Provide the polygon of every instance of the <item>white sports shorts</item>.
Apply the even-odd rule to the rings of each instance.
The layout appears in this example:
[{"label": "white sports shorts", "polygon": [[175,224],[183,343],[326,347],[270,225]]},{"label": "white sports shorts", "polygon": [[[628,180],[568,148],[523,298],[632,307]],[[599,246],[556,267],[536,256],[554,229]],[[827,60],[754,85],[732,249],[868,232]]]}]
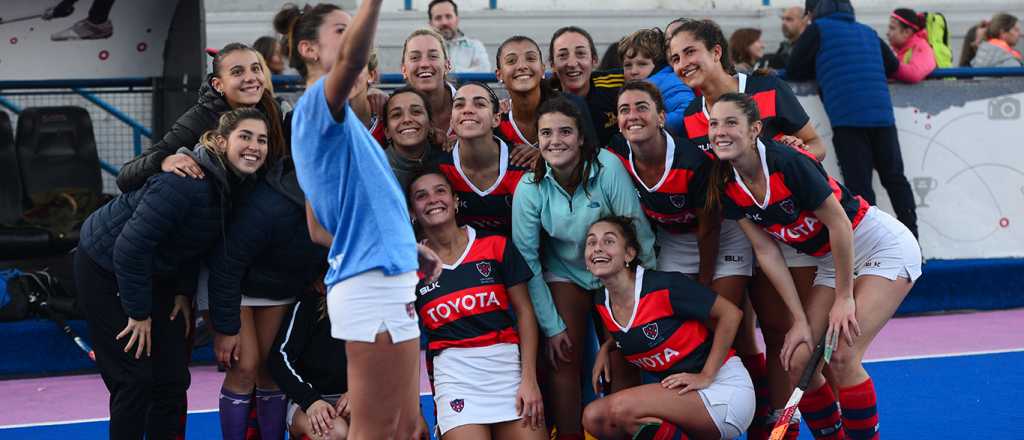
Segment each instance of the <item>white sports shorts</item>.
[{"label": "white sports shorts", "polygon": [[733,439],[738,437],[746,431],[753,419],[755,407],[755,394],[751,379],[738,356],[732,356],[722,366],[711,385],[707,389],[697,390],[707,410],[721,434],[721,439]]},{"label": "white sports shorts", "polygon": [[332,285],[328,290],[327,303],[328,311],[331,322],[331,334],[333,338],[350,341],[373,343],[378,333],[388,332],[394,344],[418,338],[420,334],[417,315],[414,304],[415,298],[415,287],[419,279],[414,271],[394,276],[388,276],[378,269],[357,275]]},{"label": "white sports shorts", "polygon": [[[917,241],[907,227],[885,212],[872,206],[853,233],[854,257],[853,278],[872,274],[892,280],[904,278],[914,282],[922,273],[921,251]],[[830,253],[819,258],[817,274],[814,281],[814,285],[820,285],[835,288],[835,269],[833,257]]]},{"label": "white sports shorts", "polygon": [[[718,255],[713,279],[717,279],[730,276],[752,276],[754,258],[751,244],[735,220],[723,220],[721,228]],[[699,271],[699,254],[696,233],[674,234],[659,228],[657,232],[657,242],[661,248],[660,253],[657,258],[658,270],[679,272],[688,275],[696,275]]]}]

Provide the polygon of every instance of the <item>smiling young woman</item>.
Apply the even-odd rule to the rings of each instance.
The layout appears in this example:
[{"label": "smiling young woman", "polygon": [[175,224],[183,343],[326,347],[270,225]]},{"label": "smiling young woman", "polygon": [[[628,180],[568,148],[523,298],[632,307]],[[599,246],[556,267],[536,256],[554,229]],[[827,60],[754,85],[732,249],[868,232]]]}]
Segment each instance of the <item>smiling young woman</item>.
[{"label": "smiling young woman", "polygon": [[[829,364],[831,384],[839,388],[838,407],[831,388],[820,373],[815,376],[799,407],[814,435],[832,437],[842,425],[850,439],[878,438],[878,418],[874,385],[861,363],[863,355],[876,335],[895,312],[921,273],[920,247],[909,229],[890,215],[874,207],[829,176],[819,162],[785,145],[758,138],[762,125],[755,102],[745,94],[723,94],[711,110],[710,130],[714,148],[724,171],[711,184],[722,200],[727,218],[736,219],[751,242],[760,265],[780,294],[785,306],[797,320],[787,334],[781,355],[783,365],[788,367],[791,383],[795,383],[810,355],[812,342],[827,334],[826,340],[836,349]],[[817,260],[816,274],[810,294],[799,294],[776,242],[798,249]],[[809,325],[810,335],[801,335]]]},{"label": "smiling young woman", "polygon": [[459,227],[456,222],[459,198],[442,172],[428,169],[415,176],[408,190],[410,212],[421,233],[425,245],[437,252],[444,264],[444,270],[436,282],[423,279],[417,287],[416,306],[427,337],[428,356],[433,367],[432,376],[439,431],[444,440],[493,438],[497,440],[546,439],[543,403],[536,375],[538,328],[526,286],[532,273],[509,238],[480,231],[469,225]]},{"label": "smiling young woman", "polygon": [[[643,245],[642,259],[648,266],[654,267],[653,235],[623,167],[613,154],[598,147],[580,130],[584,122],[579,110],[567,99],[559,97],[545,102],[540,106],[538,126],[542,161],[520,181],[513,204],[512,238],[534,273],[529,282],[530,293],[541,329],[547,338],[547,354],[550,391],[550,416],[562,438],[569,439],[582,434],[580,377],[589,310],[593,291],[601,284],[586,269],[580,251],[585,231],[594,220],[606,215],[621,215],[633,218],[641,225],[640,240]],[[632,379],[623,361],[615,372],[613,386],[625,388]]]},{"label": "smiling young woman", "polygon": [[511,163],[511,147],[504,141],[493,134],[500,121],[499,104],[496,94],[484,83],[468,83],[458,89],[454,99],[451,120],[456,137],[456,141],[451,151],[440,158],[440,168],[451,183],[462,204],[457,215],[460,224],[468,224],[479,230],[510,236],[511,228],[513,197],[519,182],[528,169]]},{"label": "smiling young woman", "polygon": [[261,169],[271,150],[280,151],[280,140],[268,136],[266,117],[260,111],[250,108],[241,108],[223,114],[217,128],[204,133],[194,150],[182,149],[208,176],[203,179],[194,179],[167,172],[156,174],[139,190],[122,194],[89,216],[83,224],[78,250],[75,254],[75,277],[81,303],[86,314],[100,372],[110,393],[110,434],[112,438],[173,438],[183,433],[180,418],[189,382],[186,339],[191,325],[192,297],[196,289],[197,262],[221,239],[232,191],[245,179]]}]

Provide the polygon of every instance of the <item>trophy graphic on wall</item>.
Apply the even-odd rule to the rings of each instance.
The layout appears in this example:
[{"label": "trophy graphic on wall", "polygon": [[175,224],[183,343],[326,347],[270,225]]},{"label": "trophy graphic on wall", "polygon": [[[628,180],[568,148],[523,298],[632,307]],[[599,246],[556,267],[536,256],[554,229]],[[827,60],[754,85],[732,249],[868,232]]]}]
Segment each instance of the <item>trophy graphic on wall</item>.
[{"label": "trophy graphic on wall", "polygon": [[938,181],[932,177],[916,177],[912,178],[914,190],[918,195],[920,199],[920,203],[918,203],[917,207],[930,207],[926,202],[926,198],[929,192],[930,192],[938,188]]}]

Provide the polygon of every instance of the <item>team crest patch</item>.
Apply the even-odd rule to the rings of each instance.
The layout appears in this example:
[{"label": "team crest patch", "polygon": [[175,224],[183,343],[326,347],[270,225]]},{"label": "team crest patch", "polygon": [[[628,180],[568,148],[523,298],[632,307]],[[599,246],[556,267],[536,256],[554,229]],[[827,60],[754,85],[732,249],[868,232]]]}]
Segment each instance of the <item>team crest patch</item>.
[{"label": "team crest patch", "polygon": [[659,331],[657,323],[650,323],[642,327],[642,330],[645,336],[650,339],[653,340],[657,339],[658,335],[659,335]]},{"label": "team crest patch", "polygon": [[458,413],[462,413],[461,412],[464,408],[465,404],[464,399],[455,399],[450,401],[450,405],[453,410]]},{"label": "team crest patch", "polygon": [[686,204],[686,195],[672,195],[669,199],[672,204],[677,208],[683,208]]},{"label": "team crest patch", "polygon": [[492,270],[491,264],[485,261],[483,262],[479,262],[476,264],[476,268],[483,277],[490,277]]},{"label": "team crest patch", "polygon": [[790,199],[786,199],[780,203],[780,208],[789,215],[793,215],[796,211],[794,202]]}]

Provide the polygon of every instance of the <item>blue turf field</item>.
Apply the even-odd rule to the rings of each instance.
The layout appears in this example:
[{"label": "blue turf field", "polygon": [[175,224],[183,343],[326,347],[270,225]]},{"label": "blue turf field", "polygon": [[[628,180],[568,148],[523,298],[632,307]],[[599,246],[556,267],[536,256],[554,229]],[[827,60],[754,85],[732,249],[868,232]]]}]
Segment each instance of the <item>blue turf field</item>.
[{"label": "blue turf field", "polygon": [[[880,426],[882,436],[891,439],[1024,439],[1024,374],[1019,371],[1024,362],[1024,351],[1004,353],[876,362],[866,365],[874,379],[881,403],[879,407],[881,415]],[[107,437],[106,421],[50,425],[0,430],[0,439],[87,439]],[[219,439],[219,421],[215,412],[190,414],[187,439]],[[805,428],[800,439],[811,439]]]}]

